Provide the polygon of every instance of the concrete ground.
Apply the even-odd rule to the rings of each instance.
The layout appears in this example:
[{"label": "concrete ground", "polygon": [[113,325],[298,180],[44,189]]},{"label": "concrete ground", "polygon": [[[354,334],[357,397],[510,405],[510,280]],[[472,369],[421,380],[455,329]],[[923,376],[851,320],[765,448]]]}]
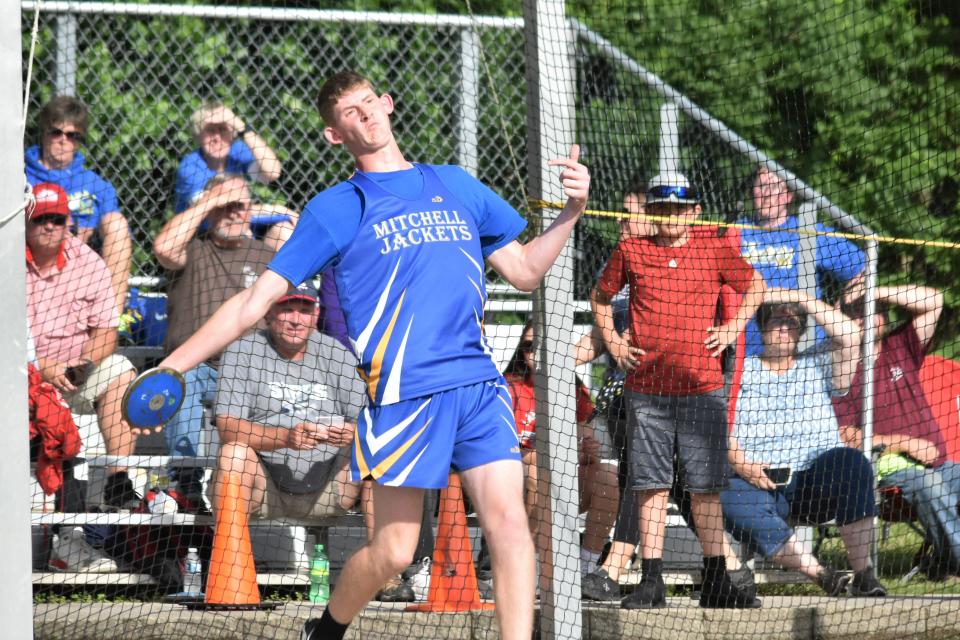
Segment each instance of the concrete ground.
[{"label": "concrete ground", "polygon": [[[583,612],[581,637],[585,640],[608,640],[626,638],[650,638],[667,640],[746,639],[770,640],[897,639],[905,638],[960,639],[960,597],[890,597],[883,599],[834,599],[823,597],[773,597],[765,597],[762,610],[702,610],[690,598],[669,598],[667,608],[651,611],[624,611],[615,606],[587,606]],[[176,604],[146,603],[70,603],[34,605],[34,633],[36,639],[100,640],[105,639],[172,640],[297,639],[304,620],[322,613],[322,606],[291,602],[272,611],[243,612],[193,611]],[[402,605],[380,605],[368,607],[354,623],[347,635],[347,640],[494,640],[499,637],[492,612],[449,613],[404,613]]]}]

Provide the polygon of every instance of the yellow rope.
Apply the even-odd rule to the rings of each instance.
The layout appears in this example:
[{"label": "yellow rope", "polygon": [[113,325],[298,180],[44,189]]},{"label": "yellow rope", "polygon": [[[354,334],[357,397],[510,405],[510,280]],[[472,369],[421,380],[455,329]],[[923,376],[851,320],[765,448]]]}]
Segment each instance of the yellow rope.
[{"label": "yellow rope", "polygon": [[[784,233],[795,233],[799,235],[833,237],[865,241],[872,240],[882,243],[915,246],[955,249],[960,249],[960,243],[943,241],[927,240],[876,235],[868,235],[836,231],[821,231],[813,229],[797,229],[793,230],[783,230]],[[589,216],[611,218],[641,218],[654,222],[676,222],[675,218],[668,216],[659,216],[647,214],[640,215],[611,211],[587,209],[583,214]],[[706,219],[689,220],[688,224],[695,226],[706,226],[758,230],[771,230],[758,225],[745,223],[731,223]],[[529,205],[534,208],[562,209],[564,204],[535,199],[529,199]]]}]

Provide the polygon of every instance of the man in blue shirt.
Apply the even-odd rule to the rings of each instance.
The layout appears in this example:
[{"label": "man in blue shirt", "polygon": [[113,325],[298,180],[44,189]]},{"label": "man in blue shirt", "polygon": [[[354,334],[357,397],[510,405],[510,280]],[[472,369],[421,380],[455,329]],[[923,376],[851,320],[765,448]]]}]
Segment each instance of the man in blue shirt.
[{"label": "man in blue shirt", "polygon": [[[755,208],[755,220],[740,220],[741,223],[762,227],[761,229],[745,228],[740,233],[741,254],[763,277],[768,287],[799,289],[799,261],[802,257],[799,251],[800,236],[798,219],[787,212],[794,196],[782,178],[765,167],[761,167],[757,172],[752,191]],[[865,263],[863,253],[857,245],[845,239],[819,234],[816,238],[816,257],[817,297],[822,299],[825,286],[831,279],[839,285],[847,286],[861,274]],[[746,327],[746,356],[759,356],[764,349],[759,328],[755,318]],[[827,338],[824,329],[817,325],[817,341],[822,342]],[[817,223],[816,230],[820,232],[831,232],[831,228]]]},{"label": "man in blue shirt", "polygon": [[482,332],[482,311],[486,300],[484,260],[519,290],[533,290],[556,259],[585,208],[591,179],[574,144],[569,157],[549,161],[561,168],[560,179],[569,200],[550,228],[524,245],[515,240],[526,222],[500,197],[457,167],[411,164],[401,152],[391,129],[392,97],[378,94],[368,79],[349,71],[329,77],[318,95],[318,108],[325,122],[324,137],[330,144],[343,145],[355,160],[356,171],[350,179],[319,194],[306,207],[294,233],[256,284],[227,301],[198,332],[161,364],[186,371],[239,337],[292,285],[333,265],[350,335],[369,402],[358,419],[352,464],[353,479],[375,479],[373,496],[376,521],[373,539],[350,557],[323,617],[306,622],[303,638],[341,639],[349,625],[387,578],[403,570],[414,555],[425,489],[444,487],[451,465],[459,471],[483,524],[492,555],[500,635],[507,640],[528,640],[533,629],[534,551],[523,501],[522,466],[509,397]]},{"label": "man in blue shirt", "polygon": [[82,100],[69,96],[57,96],[43,106],[38,116],[38,127],[40,131],[40,144],[29,147],[25,153],[25,172],[28,183],[33,186],[45,182],[57,184],[67,193],[71,215],[76,234],[84,243],[89,243],[95,231],[99,231],[101,238],[101,254],[111,274],[111,283],[116,297],[118,313],[125,305],[132,255],[132,241],[127,221],[120,211],[116,191],[111,183],[84,166],[85,156],[79,151],[88,130],[88,111]]},{"label": "man in blue shirt", "polygon": [[[174,213],[180,213],[196,203],[212,177],[222,174],[237,174],[262,184],[268,184],[277,180],[281,173],[281,164],[275,152],[250,124],[239,117],[228,106],[217,100],[209,100],[191,115],[191,129],[198,147],[183,158],[178,167],[175,186]],[[262,235],[265,243],[275,250],[289,237],[296,222],[296,214],[282,205],[252,204],[252,217],[251,226],[258,238]]]}]

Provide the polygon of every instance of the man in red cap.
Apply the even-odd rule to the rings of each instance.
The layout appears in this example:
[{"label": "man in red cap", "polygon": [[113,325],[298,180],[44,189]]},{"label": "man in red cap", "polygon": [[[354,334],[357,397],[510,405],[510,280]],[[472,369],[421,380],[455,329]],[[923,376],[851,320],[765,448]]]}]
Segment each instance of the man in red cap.
[{"label": "man in red cap", "polygon": [[[39,183],[32,188],[36,203],[28,212],[26,228],[27,312],[31,334],[35,342],[38,367],[44,379],[61,391],[74,413],[95,414],[109,455],[128,455],[133,454],[136,434],[121,417],[121,402],[124,391],[136,374],[134,367],[126,358],[115,353],[117,342],[118,313],[109,269],[102,258],[68,231],[70,212],[67,195],[61,187],[52,183]],[[139,499],[124,469],[112,468],[105,484],[103,503],[113,507],[126,507]]]}]

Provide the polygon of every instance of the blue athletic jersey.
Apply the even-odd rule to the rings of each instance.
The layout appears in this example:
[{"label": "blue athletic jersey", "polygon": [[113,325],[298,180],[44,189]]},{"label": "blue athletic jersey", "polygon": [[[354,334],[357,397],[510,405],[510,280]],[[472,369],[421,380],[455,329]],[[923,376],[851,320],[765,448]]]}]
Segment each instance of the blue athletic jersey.
[{"label": "blue athletic jersey", "polygon": [[513,240],[527,225],[521,216],[500,197],[456,166],[417,165],[405,171],[367,174],[357,171],[349,180],[321,193],[308,204],[293,234],[268,267],[294,284],[298,283],[333,265],[347,330],[372,405],[385,405],[499,377],[498,371],[482,332],[483,307],[486,301],[484,258]]},{"label": "blue athletic jersey", "polygon": [[[798,219],[790,216],[784,225],[773,229],[741,229],[741,254],[762,276],[767,286],[791,289],[799,289],[799,244],[800,240]],[[831,236],[816,236],[816,252],[817,298],[821,297],[824,277],[829,276],[843,284],[858,275],[863,269],[865,262],[863,253],[857,245],[845,239]],[[748,325],[746,332],[746,356],[759,355],[763,349],[759,328],[754,318]],[[823,328],[817,326],[818,343],[827,338]],[[816,228],[819,232],[830,232],[831,228],[817,223]],[[741,220],[747,224],[754,223]]]},{"label": "blue athletic jersey", "polygon": [[[199,150],[194,150],[185,156],[178,167],[175,186],[175,193],[174,212],[179,213],[191,206],[204,189],[208,181],[216,175],[216,171],[209,168]],[[254,161],[253,153],[243,140],[237,139],[232,143],[228,153],[225,172],[243,175],[249,178],[249,170]]]},{"label": "blue athletic jersey", "polygon": [[54,183],[60,186],[67,194],[73,224],[81,228],[97,228],[103,215],[120,211],[116,191],[113,185],[93,171],[84,167],[84,157],[82,153],[77,152],[71,165],[63,169],[49,169],[40,162],[40,149],[36,145],[27,149],[25,156],[25,171],[27,182],[32,186],[44,182]]}]

